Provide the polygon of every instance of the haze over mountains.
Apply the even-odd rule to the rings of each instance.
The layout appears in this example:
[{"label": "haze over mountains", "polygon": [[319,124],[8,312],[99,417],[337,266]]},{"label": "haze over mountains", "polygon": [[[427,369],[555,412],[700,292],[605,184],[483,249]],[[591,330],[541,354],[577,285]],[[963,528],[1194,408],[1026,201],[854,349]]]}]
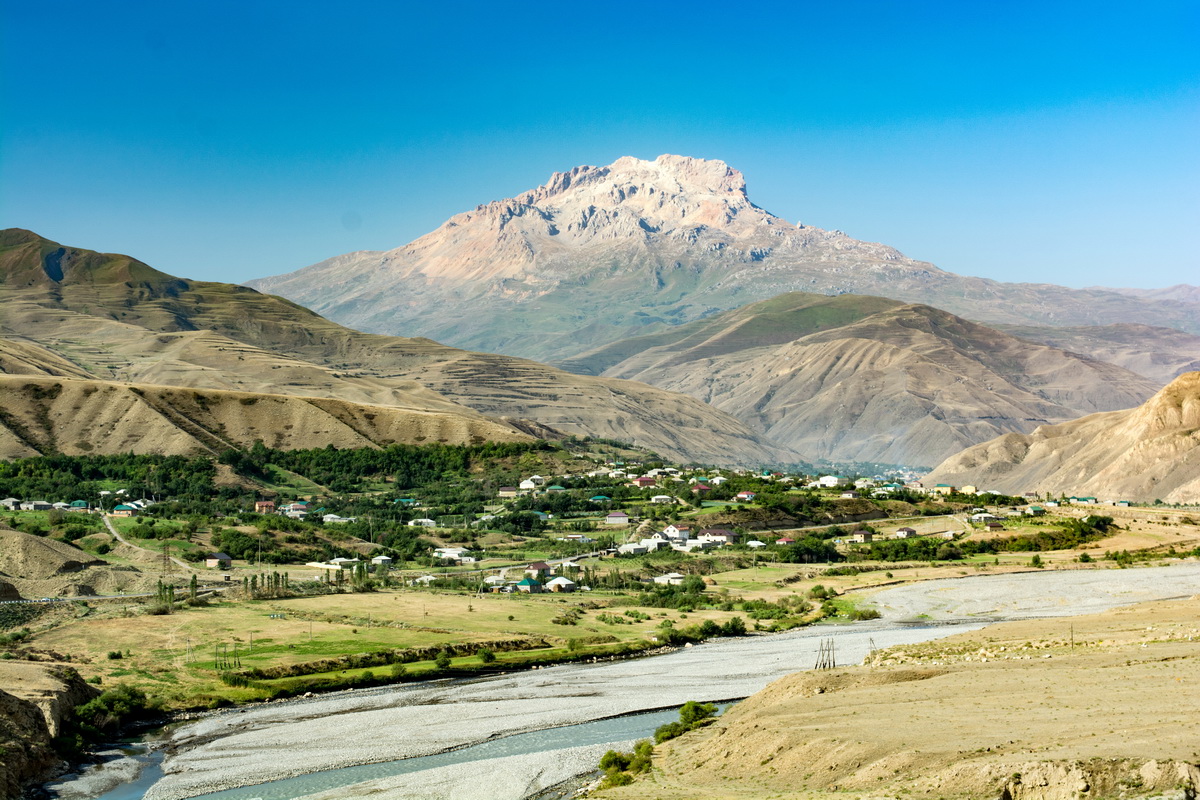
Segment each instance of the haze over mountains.
[{"label": "haze over mountains", "polygon": [[971,484],[1001,491],[1034,491],[1147,501],[1159,499],[1169,503],[1200,503],[1200,372],[1190,372],[1177,378],[1138,408],[1092,415],[1063,424],[1040,427],[1030,434],[1009,434],[964,450],[939,465],[926,479],[932,483]]},{"label": "haze over mountains", "polygon": [[[24,375],[57,375],[57,383],[94,378],[139,385],[176,386],[339,400],[409,412],[414,440],[470,441],[480,437],[573,434],[616,438],[654,449],[671,458],[716,463],[780,463],[798,460],[797,455],[769,444],[737,420],[693,398],[626,381],[576,375],[517,358],[456,350],[425,339],[401,339],[351,331],[288,301],[239,286],[185,280],[162,273],[133,258],[61,246],[26,230],[0,230],[0,339],[8,340],[1,359],[11,391],[26,398]],[[0,421],[8,429],[7,440],[36,448],[50,440],[65,448],[75,445],[76,430],[63,427],[84,410],[79,402],[64,407],[35,396],[39,403]],[[262,429],[254,420],[256,404],[220,398],[226,416],[191,419],[197,430],[183,432],[200,440],[211,425]],[[328,414],[313,430],[333,436],[347,436]],[[369,408],[339,410],[341,422],[379,413]],[[289,446],[323,446],[336,440],[315,436],[307,445],[288,433]],[[119,424],[142,425],[143,418],[130,414],[117,417]],[[116,430],[105,434],[104,442],[132,441]],[[30,418],[42,420],[43,431],[20,429]],[[228,417],[239,408],[245,410],[245,421]],[[127,406],[144,412],[144,402]]]},{"label": "haze over mountains", "polygon": [[923,305],[855,295],[829,296],[791,293],[659,333],[613,343],[566,363],[581,370],[605,369],[604,375],[643,381],[700,398],[740,418],[775,441],[820,459],[932,465],[970,445],[1007,432],[1029,432],[1045,422],[1069,420],[1096,411],[1127,408],[1146,400],[1160,385],[1120,367],[1024,340]]},{"label": "haze over mountains", "polygon": [[555,362],[622,338],[655,331],[790,291],[879,295],[902,301],[925,303],[980,322],[1022,325],[1105,325],[1114,320],[1200,332],[1200,307],[1187,287],[1177,287],[1158,297],[1104,289],[1077,290],[1042,284],[1013,284],[956,275],[909,258],[889,246],[858,241],[843,233],[787,222],[752,204],[742,174],[720,161],[665,155],[651,162],[626,156],[605,167],[582,166],[552,176],[546,184],[513,198],[492,202],[453,217],[436,230],[394,250],[352,252],[285,275],[251,281],[252,286],[290,298],[340,322],[368,331],[427,336],[456,345]]}]

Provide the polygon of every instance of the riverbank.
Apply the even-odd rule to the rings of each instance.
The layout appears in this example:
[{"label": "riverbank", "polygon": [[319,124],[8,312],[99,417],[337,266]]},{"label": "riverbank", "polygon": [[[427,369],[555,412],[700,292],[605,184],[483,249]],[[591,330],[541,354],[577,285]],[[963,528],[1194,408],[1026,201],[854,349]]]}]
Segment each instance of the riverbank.
[{"label": "riverbank", "polygon": [[1038,618],[1000,624],[946,639],[877,652],[864,667],[795,674],[775,682],[704,729],[657,748],[654,773],[627,787],[598,793],[597,798],[679,800],[701,796],[721,800],[771,796],[783,800],[830,800],[861,797],[991,797],[1066,800],[1081,797],[1191,797],[1200,785],[1200,719],[1195,706],[1200,675],[1200,597],[1147,603],[1066,619]]},{"label": "riverbank", "polygon": [[[847,626],[829,625],[747,640],[716,640],[649,660],[566,666],[464,682],[439,681],[429,685],[352,692],[284,704],[270,704],[202,720],[175,731],[164,767],[165,776],[145,795],[152,800],[170,800],[327,769],[437,753],[492,738],[695,701],[749,696],[779,677],[812,667],[823,640],[834,639],[839,663],[857,663],[875,649],[939,639],[1013,615],[1067,616],[1135,602],[1200,593],[1200,564],[1189,562],[1169,567],[1090,572],[1078,571],[937,581],[886,589],[871,597],[885,615],[883,620]],[[420,777],[408,776],[408,787],[419,787]],[[383,797],[426,796],[416,792]]]}]

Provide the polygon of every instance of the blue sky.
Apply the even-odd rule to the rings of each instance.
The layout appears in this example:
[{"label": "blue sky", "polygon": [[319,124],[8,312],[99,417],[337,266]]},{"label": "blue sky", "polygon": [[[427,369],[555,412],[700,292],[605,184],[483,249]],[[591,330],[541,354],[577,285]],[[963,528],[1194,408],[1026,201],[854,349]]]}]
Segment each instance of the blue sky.
[{"label": "blue sky", "polygon": [[0,2],[0,225],[25,227],[67,244],[131,254],[174,275],[235,282],[285,272],[349,250],[393,248],[423,234],[454,213],[534,187],[556,170],[669,152],[724,160],[747,175],[751,200],[782,217],[889,244],[950,271],[1005,280],[1154,287],[1200,279],[1200,2],[793,2],[660,4],[313,2]]}]

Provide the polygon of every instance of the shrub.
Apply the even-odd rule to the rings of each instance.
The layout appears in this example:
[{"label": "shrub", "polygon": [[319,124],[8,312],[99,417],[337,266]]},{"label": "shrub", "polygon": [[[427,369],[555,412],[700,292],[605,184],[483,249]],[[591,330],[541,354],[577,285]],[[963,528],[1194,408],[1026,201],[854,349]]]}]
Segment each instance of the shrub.
[{"label": "shrub", "polygon": [[451,664],[451,659],[450,654],[444,650],[438,653],[434,660],[434,664],[440,669],[444,670],[450,668]]},{"label": "shrub", "polygon": [[476,654],[481,662],[484,664],[490,664],[496,662],[496,655],[491,649],[485,648],[480,648]]},{"label": "shrub", "polygon": [[110,660],[115,660],[122,659],[124,654],[119,650],[115,650],[113,651],[109,651],[105,656]]}]

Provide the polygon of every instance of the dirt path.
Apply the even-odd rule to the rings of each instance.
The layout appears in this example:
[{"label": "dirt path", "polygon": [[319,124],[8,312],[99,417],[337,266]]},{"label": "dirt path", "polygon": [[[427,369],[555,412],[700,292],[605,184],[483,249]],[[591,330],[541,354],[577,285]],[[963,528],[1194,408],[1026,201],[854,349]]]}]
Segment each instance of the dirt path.
[{"label": "dirt path", "polygon": [[[141,546],[134,544],[124,537],[112,522],[110,516],[104,515],[102,518],[111,535],[120,543],[146,554],[152,559],[161,560],[162,554]],[[177,557],[171,556],[170,560],[187,572],[194,573],[196,569]]]}]

